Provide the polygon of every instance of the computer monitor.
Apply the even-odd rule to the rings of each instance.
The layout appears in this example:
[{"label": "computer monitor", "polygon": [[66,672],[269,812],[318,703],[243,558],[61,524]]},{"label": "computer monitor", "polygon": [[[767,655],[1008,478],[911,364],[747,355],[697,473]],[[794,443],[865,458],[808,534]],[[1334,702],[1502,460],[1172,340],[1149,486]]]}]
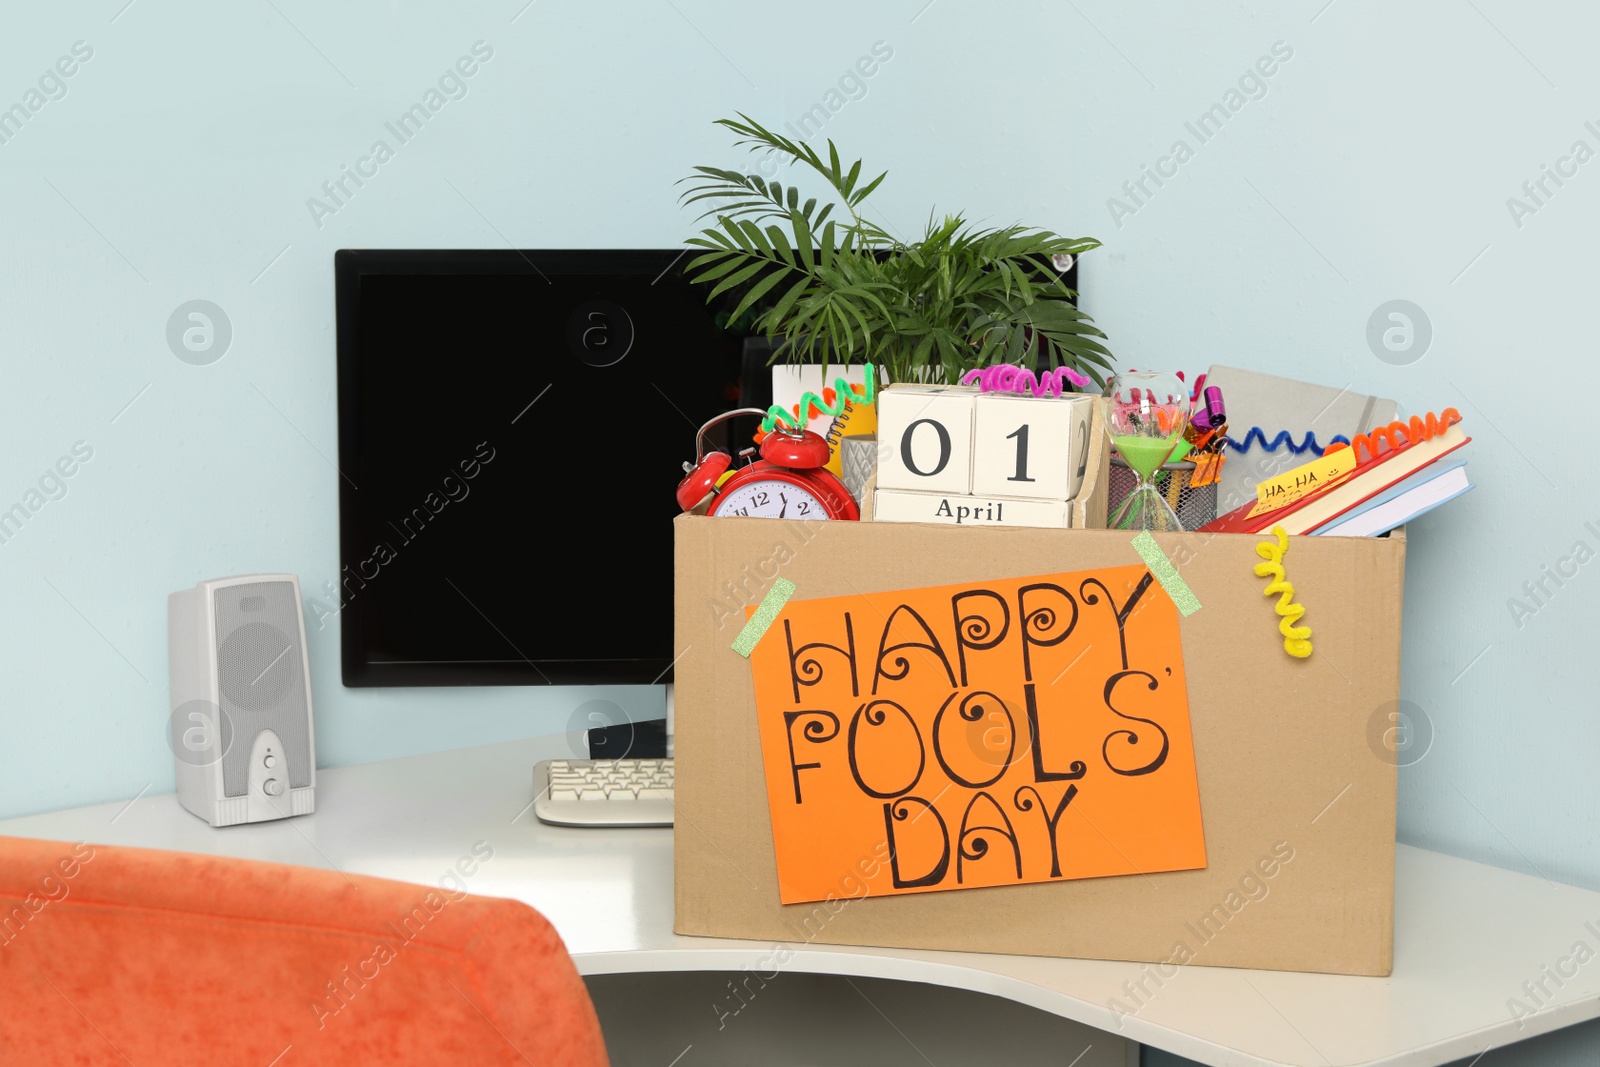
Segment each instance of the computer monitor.
[{"label": "computer monitor", "polygon": [[[725,327],[727,303],[707,306],[706,289],[686,282],[684,249],[550,251],[342,250],[335,253],[340,498],[342,677],[346,686],[528,685],[669,682],[676,651],[673,646],[673,495],[701,423],[739,404],[743,333]],[[753,424],[732,430],[748,442]]]}]

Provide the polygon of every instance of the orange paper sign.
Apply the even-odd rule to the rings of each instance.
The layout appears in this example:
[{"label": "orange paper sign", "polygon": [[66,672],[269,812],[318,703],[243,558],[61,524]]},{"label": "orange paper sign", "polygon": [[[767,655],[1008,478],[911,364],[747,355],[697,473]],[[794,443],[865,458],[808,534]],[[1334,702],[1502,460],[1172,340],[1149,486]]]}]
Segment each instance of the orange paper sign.
[{"label": "orange paper sign", "polygon": [[1206,861],[1176,607],[1145,567],[1139,565],[1038,577],[809,600],[791,599],[751,656],[781,899],[788,904],[850,894],[887,895],[1205,867]]}]

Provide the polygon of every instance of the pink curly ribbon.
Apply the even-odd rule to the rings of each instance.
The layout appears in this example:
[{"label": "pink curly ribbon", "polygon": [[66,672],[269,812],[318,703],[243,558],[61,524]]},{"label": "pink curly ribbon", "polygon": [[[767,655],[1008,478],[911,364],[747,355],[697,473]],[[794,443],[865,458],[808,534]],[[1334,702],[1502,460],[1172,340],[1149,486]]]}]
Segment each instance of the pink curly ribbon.
[{"label": "pink curly ribbon", "polygon": [[1040,397],[1047,395],[1059,397],[1064,393],[1068,382],[1080,388],[1090,384],[1090,378],[1064,366],[1037,377],[1032,370],[1010,364],[998,364],[969,371],[959,379],[962,385],[978,384],[983,392],[1009,392]]}]

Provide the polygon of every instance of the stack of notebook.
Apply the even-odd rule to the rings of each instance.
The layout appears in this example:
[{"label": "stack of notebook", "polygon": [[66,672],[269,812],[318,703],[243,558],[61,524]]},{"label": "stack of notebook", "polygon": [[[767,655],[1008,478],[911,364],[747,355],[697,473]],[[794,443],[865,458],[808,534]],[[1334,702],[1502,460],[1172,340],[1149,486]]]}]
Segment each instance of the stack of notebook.
[{"label": "stack of notebook", "polygon": [[1452,408],[1441,414],[1392,423],[1370,434],[1357,435],[1346,453],[1339,448],[1258,485],[1256,498],[1200,528],[1205,532],[1256,533],[1281,525],[1289,535],[1378,536],[1470,490],[1464,459],[1451,455],[1470,440],[1459,427],[1460,415]]},{"label": "stack of notebook", "polygon": [[1391,423],[1398,417],[1395,400],[1293,379],[1221,365],[1211,366],[1204,384],[1220,388],[1225,399],[1231,446],[1227,462],[1222,466],[1217,492],[1218,508],[1225,512],[1255,498],[1255,485],[1313,458],[1337,438],[1347,441]]}]

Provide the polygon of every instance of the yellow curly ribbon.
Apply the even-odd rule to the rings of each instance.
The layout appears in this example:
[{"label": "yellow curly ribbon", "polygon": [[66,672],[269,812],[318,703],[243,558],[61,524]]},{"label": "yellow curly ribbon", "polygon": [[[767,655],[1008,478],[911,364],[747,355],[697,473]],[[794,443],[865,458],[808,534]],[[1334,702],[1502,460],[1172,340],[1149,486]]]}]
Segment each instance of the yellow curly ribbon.
[{"label": "yellow curly ribbon", "polygon": [[1297,658],[1305,658],[1312,655],[1311,628],[1293,625],[1306,613],[1303,606],[1293,602],[1294,586],[1286,580],[1282,560],[1289,547],[1288,535],[1280,524],[1270,529],[1277,542],[1265,541],[1256,544],[1256,553],[1266,561],[1254,566],[1255,575],[1262,577],[1271,576],[1275,579],[1263,590],[1263,595],[1282,594],[1274,609],[1281,618],[1279,628],[1284,637],[1284,648],[1288,654]]}]

